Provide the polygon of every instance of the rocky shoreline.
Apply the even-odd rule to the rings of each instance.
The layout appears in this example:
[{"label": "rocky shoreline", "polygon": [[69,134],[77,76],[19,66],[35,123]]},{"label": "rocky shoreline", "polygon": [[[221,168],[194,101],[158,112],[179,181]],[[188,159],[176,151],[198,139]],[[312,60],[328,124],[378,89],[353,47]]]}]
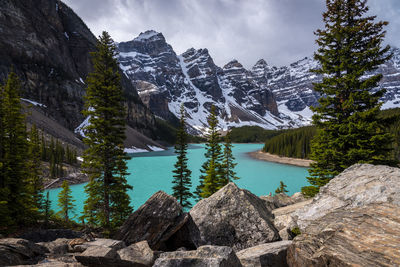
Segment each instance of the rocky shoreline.
[{"label": "rocky shoreline", "polygon": [[306,199],[299,193],[289,196],[282,194],[258,197],[246,190],[238,188],[234,183],[230,183],[208,198],[200,201],[186,214],[175,198],[161,191],[157,192],[144,204],[131,214],[124,224],[111,239],[100,238],[91,233],[71,233],[71,230],[44,230],[39,234],[24,235],[19,238],[0,238],[0,266],[30,264],[34,266],[115,266],[166,267],[209,266],[213,267],[288,266],[292,267],[315,266],[400,266],[400,181],[400,169],[386,166],[375,166],[367,164],[355,164],[333,179],[312,199]]},{"label": "rocky shoreline", "polygon": [[297,166],[304,167],[309,167],[310,165],[313,161],[312,160],[293,158],[285,157],[263,152],[261,150],[247,153],[250,157],[255,159],[272,162]]}]

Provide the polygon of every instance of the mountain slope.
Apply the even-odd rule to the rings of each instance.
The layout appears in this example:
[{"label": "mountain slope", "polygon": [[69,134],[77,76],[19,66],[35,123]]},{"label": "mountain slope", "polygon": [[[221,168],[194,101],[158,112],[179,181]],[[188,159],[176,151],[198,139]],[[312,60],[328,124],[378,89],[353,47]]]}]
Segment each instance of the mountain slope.
[{"label": "mountain slope", "polygon": [[[96,39],[81,19],[67,6],[60,1],[56,0],[0,0],[0,82],[4,81],[10,70],[11,66],[21,79],[23,88],[22,92],[23,98],[41,103],[45,114],[70,130],[74,129],[85,119],[82,114],[83,106],[83,97],[86,87],[84,80],[92,69],[89,52],[95,49]],[[149,109],[143,104],[131,82],[122,74],[122,84],[127,98],[128,120],[129,125],[150,136],[156,123]]]}]

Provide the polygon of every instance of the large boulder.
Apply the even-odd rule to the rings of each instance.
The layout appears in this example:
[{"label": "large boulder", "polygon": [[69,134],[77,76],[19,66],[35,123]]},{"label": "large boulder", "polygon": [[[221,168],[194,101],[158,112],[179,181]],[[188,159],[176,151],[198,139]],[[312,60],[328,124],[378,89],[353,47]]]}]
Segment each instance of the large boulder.
[{"label": "large boulder", "polygon": [[286,206],[291,205],[296,203],[294,199],[291,198],[291,197],[284,193],[279,193],[279,194],[263,196],[259,197],[263,200],[264,200],[266,206],[271,210]]},{"label": "large boulder", "polygon": [[203,267],[207,266],[214,267],[240,267],[241,264],[234,251],[230,247],[220,246],[212,246],[208,245],[200,247],[196,250],[188,251],[179,251],[162,253],[156,261],[153,267],[184,267],[188,266],[195,267]]},{"label": "large boulder", "polygon": [[202,200],[195,205],[190,212],[192,226],[189,234],[196,246],[209,245],[227,246],[231,247],[236,251],[260,244],[279,240],[278,232],[272,222],[273,216],[264,204],[263,200],[246,190],[240,189],[233,183],[230,183],[208,198]]},{"label": "large boulder", "polygon": [[175,198],[160,190],[147,200],[140,208],[130,215],[116,235],[116,239],[123,240],[128,245],[146,240],[151,248],[155,250],[159,249],[167,239],[173,235],[176,231],[180,229],[187,219],[187,217],[183,213],[181,205],[177,202]]},{"label": "large boulder", "polygon": [[294,239],[292,245],[288,247],[287,258],[288,263],[291,267],[314,266],[365,266],[400,266],[400,207],[396,205],[388,203],[382,203],[380,204],[371,204],[361,207],[354,208],[346,210],[338,210],[330,213],[310,223],[302,233]]},{"label": "large boulder", "polygon": [[155,255],[154,253],[149,246],[147,242],[148,241],[142,241],[137,243],[136,243],[129,246],[120,250],[117,252],[120,258],[120,259],[138,263],[140,263],[147,266],[152,266],[155,260]]},{"label": "large boulder", "polygon": [[236,254],[239,259],[241,263],[245,267],[284,267],[288,266],[286,260],[287,250],[288,246],[293,242],[291,241],[277,241],[279,242],[268,243],[245,249],[238,252]]},{"label": "large boulder", "polygon": [[49,253],[48,249],[43,246],[39,245],[27,240],[18,238],[5,238],[0,240],[0,266],[18,265],[27,264],[33,264],[37,262],[45,257],[45,253]]},{"label": "large boulder", "polygon": [[55,240],[50,242],[44,242],[36,243],[45,247],[49,250],[49,253],[55,255],[59,255],[67,253],[69,249],[68,243],[70,242],[70,239],[63,238],[59,238]]},{"label": "large boulder", "polygon": [[313,199],[312,203],[297,211],[293,215],[297,220],[297,224],[302,231],[311,223],[316,220],[333,211],[365,206],[371,203],[392,203],[400,206],[400,169],[386,166],[378,166],[367,164],[357,164],[350,167],[334,178],[325,186],[321,188],[317,196]]}]

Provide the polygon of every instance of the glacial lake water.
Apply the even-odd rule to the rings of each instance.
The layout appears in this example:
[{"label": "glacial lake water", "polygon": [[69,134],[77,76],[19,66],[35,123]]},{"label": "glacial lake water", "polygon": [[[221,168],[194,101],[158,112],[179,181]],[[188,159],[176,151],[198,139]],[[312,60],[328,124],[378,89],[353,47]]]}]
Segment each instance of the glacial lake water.
[{"label": "glacial lake water", "polygon": [[[250,158],[246,153],[262,149],[263,144],[234,144],[233,151],[235,157],[238,164],[235,169],[240,179],[234,182],[241,188],[246,189],[259,196],[268,194],[275,191],[281,180],[285,183],[290,194],[300,191],[301,187],[307,185],[306,175],[308,175],[307,168],[263,161]],[[172,193],[172,172],[176,159],[173,147],[165,151],[129,154],[133,157],[128,162],[128,166],[130,174],[127,178],[129,184],[133,185],[133,190],[129,192],[133,206],[135,210],[139,207],[152,195],[157,191],[162,190],[170,194]],[[188,153],[188,165],[192,173],[192,192],[196,188],[200,174],[200,167],[205,160],[204,153],[204,144],[195,144],[189,146]],[[70,185],[75,202],[77,218],[81,215],[86,195],[84,191],[84,184]],[[61,189],[49,189],[50,198],[52,202],[52,209],[58,212],[57,202],[58,194]]]}]

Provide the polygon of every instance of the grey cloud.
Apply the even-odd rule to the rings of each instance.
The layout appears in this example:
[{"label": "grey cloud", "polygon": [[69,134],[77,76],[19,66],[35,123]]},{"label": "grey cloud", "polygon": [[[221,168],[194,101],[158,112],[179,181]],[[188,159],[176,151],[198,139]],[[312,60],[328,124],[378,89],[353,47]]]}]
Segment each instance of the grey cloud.
[{"label": "grey cloud", "polygon": [[[234,57],[247,67],[252,66],[258,59],[263,58],[272,65],[286,65],[311,54],[316,49],[314,31],[322,26],[322,13],[324,9],[325,0],[63,0],[66,4],[70,5],[82,18],[96,35],[100,34],[102,30],[107,30],[116,41],[127,41],[132,39],[142,32],[152,29],[163,33],[167,40],[174,48],[177,53],[181,53],[190,47],[199,48],[208,48],[216,63],[222,66]],[[400,0],[370,0],[371,13],[378,15],[378,20],[389,20],[387,42],[400,47]]]}]

